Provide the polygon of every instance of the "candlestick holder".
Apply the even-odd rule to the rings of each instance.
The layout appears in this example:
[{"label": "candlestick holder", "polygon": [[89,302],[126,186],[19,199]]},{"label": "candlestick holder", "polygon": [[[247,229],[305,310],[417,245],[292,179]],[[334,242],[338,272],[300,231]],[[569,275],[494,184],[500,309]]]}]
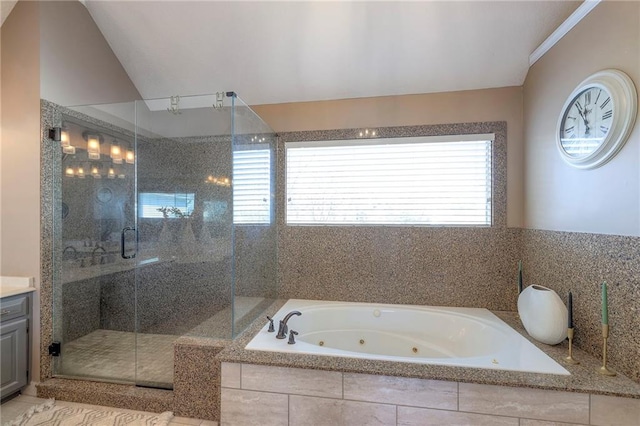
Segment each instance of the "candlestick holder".
[{"label": "candlestick holder", "polygon": [[615,376],[616,372],[612,370],[607,367],[607,342],[609,334],[609,324],[602,324],[603,348],[603,354],[602,365],[597,371],[601,374],[607,376]]},{"label": "candlestick holder", "polygon": [[574,329],[575,328],[571,327],[567,329],[567,334],[569,342],[568,356],[564,358],[567,364],[571,364],[576,365],[581,363],[573,358],[572,349],[572,344],[574,333]]}]

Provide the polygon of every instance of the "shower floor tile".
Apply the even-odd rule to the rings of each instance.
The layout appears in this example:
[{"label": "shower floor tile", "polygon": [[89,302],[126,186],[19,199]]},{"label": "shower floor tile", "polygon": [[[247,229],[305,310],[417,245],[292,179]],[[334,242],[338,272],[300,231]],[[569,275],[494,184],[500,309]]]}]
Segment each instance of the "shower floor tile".
[{"label": "shower floor tile", "polygon": [[[173,382],[174,364],[174,342],[181,336],[173,335],[139,333],[136,340],[136,333],[99,329],[62,345],[61,366],[57,373],[64,376],[83,377],[120,382],[136,383],[150,386],[171,387]],[[231,333],[232,307],[228,306],[195,327],[184,335],[211,338],[230,337]],[[238,296],[235,300],[236,323],[240,323],[245,316],[249,315],[267,299],[260,297],[248,297]],[[247,319],[253,319],[250,315]]]},{"label": "shower floor tile", "polygon": [[[62,364],[62,374],[68,376],[92,377],[118,381],[160,384],[167,385],[173,383],[173,358],[174,354],[173,345],[178,336],[153,334],[138,334],[136,348],[136,333],[98,329],[69,343],[63,345],[61,360]],[[136,374],[136,351],[138,369]]]}]

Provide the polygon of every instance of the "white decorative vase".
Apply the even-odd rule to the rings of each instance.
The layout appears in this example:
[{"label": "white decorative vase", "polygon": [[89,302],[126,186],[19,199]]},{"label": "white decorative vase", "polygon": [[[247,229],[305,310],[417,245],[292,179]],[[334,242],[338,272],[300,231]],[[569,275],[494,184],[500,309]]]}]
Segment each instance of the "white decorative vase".
[{"label": "white decorative vase", "polygon": [[545,344],[554,345],[563,341],[567,336],[567,309],[557,293],[551,289],[537,285],[530,285],[523,290],[519,296],[517,305],[519,315],[524,327],[529,335],[535,339]]},{"label": "white decorative vase", "polygon": [[182,251],[183,255],[192,256],[197,253],[197,246],[195,236],[193,232],[190,219],[183,219],[184,223],[181,231],[180,242],[180,247]]},{"label": "white decorative vase", "polygon": [[204,223],[203,223],[200,235],[199,241],[202,251],[206,251],[210,249],[213,241],[210,233],[206,224]]},{"label": "white decorative vase", "polygon": [[167,219],[163,219],[163,225],[158,239],[157,254],[162,257],[170,255],[173,244],[171,231],[170,233]]},{"label": "white decorative vase", "polygon": [[172,244],[172,236],[170,231],[168,227],[168,223],[166,219],[164,219],[160,234],[159,233],[158,243],[162,246],[167,246],[171,244]]}]

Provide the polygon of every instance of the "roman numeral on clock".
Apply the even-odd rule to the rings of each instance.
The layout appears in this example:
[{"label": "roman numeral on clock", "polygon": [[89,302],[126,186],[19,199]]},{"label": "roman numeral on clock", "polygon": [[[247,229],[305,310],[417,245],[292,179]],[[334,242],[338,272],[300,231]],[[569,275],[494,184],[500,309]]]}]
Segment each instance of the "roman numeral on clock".
[{"label": "roman numeral on clock", "polygon": [[609,129],[609,127],[604,126],[600,126],[600,129],[602,133],[607,133]]},{"label": "roman numeral on clock", "polygon": [[573,132],[575,126],[572,126],[564,129],[565,133],[568,133]]},{"label": "roman numeral on clock", "polygon": [[605,109],[604,108],[610,101],[610,97],[608,97],[600,106],[601,109]]},{"label": "roman numeral on clock", "polygon": [[608,112],[603,113],[602,118],[604,120],[606,120],[612,117],[612,110],[606,111]]},{"label": "roman numeral on clock", "polygon": [[593,103],[597,104],[598,102],[598,100],[602,92],[602,90],[600,89],[597,96],[595,102]]}]

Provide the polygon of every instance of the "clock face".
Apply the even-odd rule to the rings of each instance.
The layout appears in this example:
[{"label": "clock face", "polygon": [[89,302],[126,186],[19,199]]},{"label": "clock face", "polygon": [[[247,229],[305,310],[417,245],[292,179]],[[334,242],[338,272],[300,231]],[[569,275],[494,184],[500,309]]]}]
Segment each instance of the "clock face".
[{"label": "clock face", "polygon": [[566,108],[559,130],[559,136],[561,145],[566,154],[572,157],[584,157],[590,155],[600,147],[610,132],[614,117],[614,103],[610,92],[605,88],[597,86],[587,88],[576,95]]},{"label": "clock face", "polygon": [[99,202],[104,203],[111,201],[113,194],[111,189],[104,187],[98,190],[96,197]]}]

